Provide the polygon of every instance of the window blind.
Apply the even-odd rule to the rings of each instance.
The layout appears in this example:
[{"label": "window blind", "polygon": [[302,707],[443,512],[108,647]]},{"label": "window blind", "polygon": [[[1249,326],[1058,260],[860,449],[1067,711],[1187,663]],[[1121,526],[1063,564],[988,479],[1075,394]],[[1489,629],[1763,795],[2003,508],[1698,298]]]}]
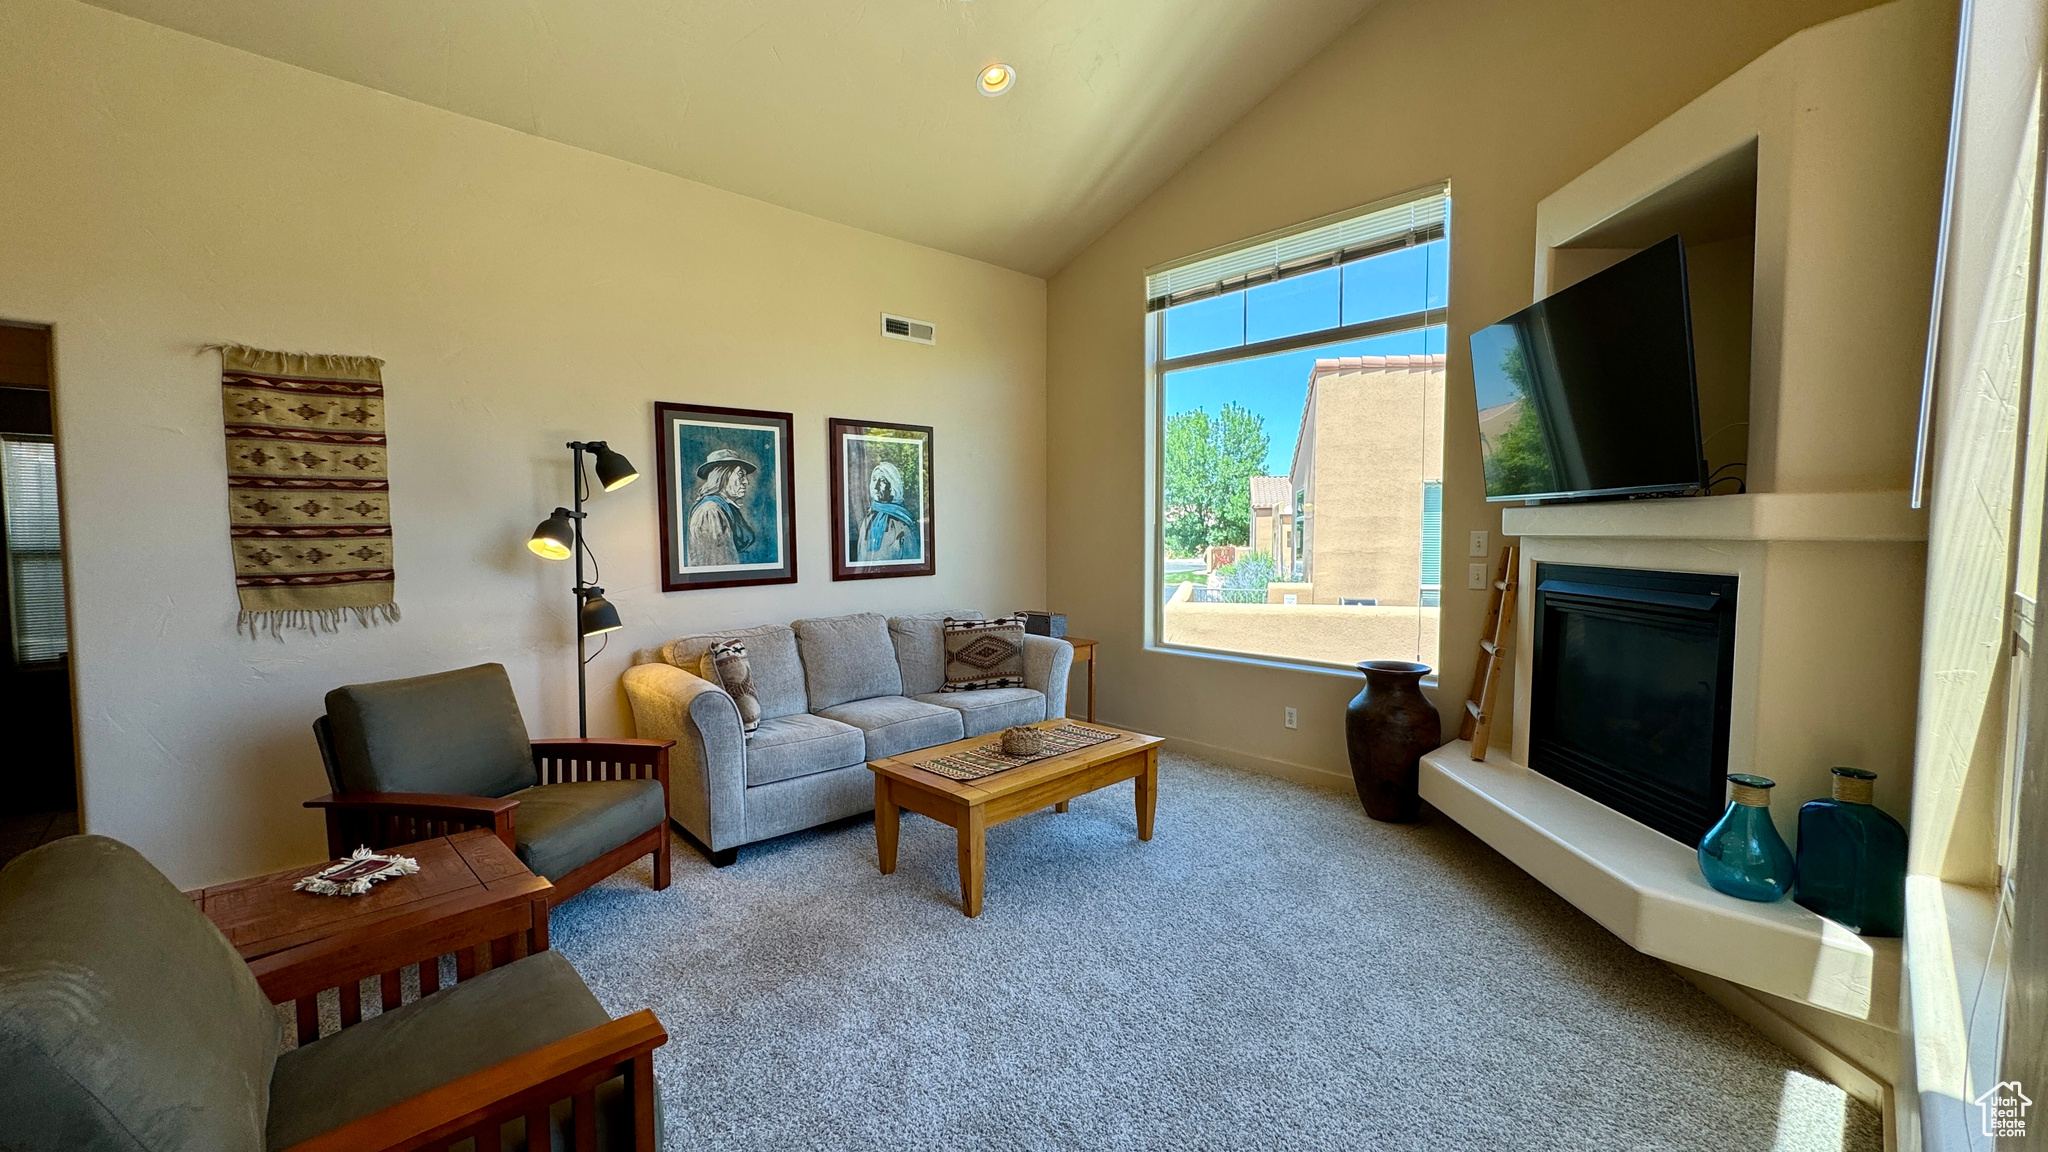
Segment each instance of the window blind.
[{"label": "window blind", "polygon": [[1444,237],[1448,215],[1448,184],[1440,184],[1218,250],[1204,253],[1148,271],[1145,285],[1149,312],[1263,283],[1315,271]]},{"label": "window blind", "polygon": [[0,501],[4,501],[5,535],[15,660],[19,663],[40,663],[60,659],[68,652],[61,538],[53,442],[49,438],[11,435],[0,439]]},{"label": "window blind", "polygon": [[1442,482],[1426,481],[1423,488],[1421,558],[1421,604],[1426,607],[1437,606],[1440,594],[1442,526]]}]

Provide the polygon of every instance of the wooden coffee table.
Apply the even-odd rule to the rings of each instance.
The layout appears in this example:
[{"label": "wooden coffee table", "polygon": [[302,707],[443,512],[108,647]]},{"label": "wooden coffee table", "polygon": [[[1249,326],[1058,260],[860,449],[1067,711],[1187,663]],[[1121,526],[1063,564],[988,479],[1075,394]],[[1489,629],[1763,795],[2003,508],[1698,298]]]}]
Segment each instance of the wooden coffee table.
[{"label": "wooden coffee table", "polygon": [[[382,881],[360,896],[321,896],[293,889],[296,881],[329,865],[328,861],[186,893],[237,949],[274,1003],[297,1001],[301,1043],[317,1035],[313,995],[325,987],[340,986],[344,1027],[360,1019],[359,992],[354,982],[333,983],[336,973],[355,969],[365,953],[398,951],[436,959],[417,966],[423,995],[439,988],[439,955],[454,953],[458,980],[467,980],[480,971],[547,948],[550,882],[530,872],[490,829],[476,829],[384,850],[417,860],[419,873]],[[397,1007],[400,992],[398,971],[381,973],[384,1008]]]},{"label": "wooden coffee table", "polygon": [[[1124,780],[1134,780],[1139,840],[1152,838],[1156,805],[1158,749],[1163,739],[1097,724],[1090,727],[1120,733],[1116,739],[970,781],[958,781],[920,768],[917,764],[989,743],[996,737],[985,735],[868,763],[876,782],[875,823],[881,873],[895,872],[901,808],[924,815],[955,828],[964,913],[976,917],[982,909],[986,859],[985,828],[1049,806],[1065,813],[1070,799]],[[1048,720],[1038,727],[1056,727],[1068,721]]]}]

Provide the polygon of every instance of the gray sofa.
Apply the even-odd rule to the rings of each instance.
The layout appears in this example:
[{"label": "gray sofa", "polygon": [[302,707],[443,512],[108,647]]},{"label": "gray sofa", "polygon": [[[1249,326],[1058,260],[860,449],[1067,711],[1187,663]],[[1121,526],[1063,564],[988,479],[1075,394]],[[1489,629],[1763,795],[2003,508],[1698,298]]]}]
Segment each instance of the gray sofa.
[{"label": "gray sofa", "polygon": [[[1064,640],[1027,635],[1025,687],[944,693],[943,619],[981,618],[979,613],[954,612],[891,618],[869,613],[689,636],[637,654],[623,678],[639,738],[676,741],[671,760],[669,814],[720,867],[734,862],[737,847],[873,810],[873,779],[866,762],[1063,715],[1073,648]],[[711,644],[733,638],[746,644],[762,720],[756,733],[744,734],[737,706],[723,689],[696,674]]]}]

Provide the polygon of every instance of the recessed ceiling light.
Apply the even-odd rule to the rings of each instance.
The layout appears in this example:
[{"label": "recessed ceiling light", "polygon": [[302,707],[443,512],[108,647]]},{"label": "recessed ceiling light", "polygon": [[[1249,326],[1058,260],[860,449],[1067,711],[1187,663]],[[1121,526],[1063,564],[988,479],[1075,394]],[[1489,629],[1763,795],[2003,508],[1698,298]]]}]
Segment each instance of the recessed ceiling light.
[{"label": "recessed ceiling light", "polygon": [[978,75],[977,84],[980,91],[987,96],[998,96],[1008,91],[1014,84],[1016,77],[1016,70],[1005,63],[993,63],[984,68]]}]

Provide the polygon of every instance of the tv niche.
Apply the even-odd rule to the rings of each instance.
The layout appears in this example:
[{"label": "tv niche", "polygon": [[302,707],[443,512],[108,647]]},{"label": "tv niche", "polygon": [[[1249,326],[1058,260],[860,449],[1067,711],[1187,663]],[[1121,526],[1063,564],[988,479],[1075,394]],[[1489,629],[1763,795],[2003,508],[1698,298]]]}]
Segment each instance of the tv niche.
[{"label": "tv niche", "polygon": [[1709,485],[1703,450],[1684,245],[1675,234],[1471,336],[1472,359],[1487,500],[1536,502],[1704,493]]}]

